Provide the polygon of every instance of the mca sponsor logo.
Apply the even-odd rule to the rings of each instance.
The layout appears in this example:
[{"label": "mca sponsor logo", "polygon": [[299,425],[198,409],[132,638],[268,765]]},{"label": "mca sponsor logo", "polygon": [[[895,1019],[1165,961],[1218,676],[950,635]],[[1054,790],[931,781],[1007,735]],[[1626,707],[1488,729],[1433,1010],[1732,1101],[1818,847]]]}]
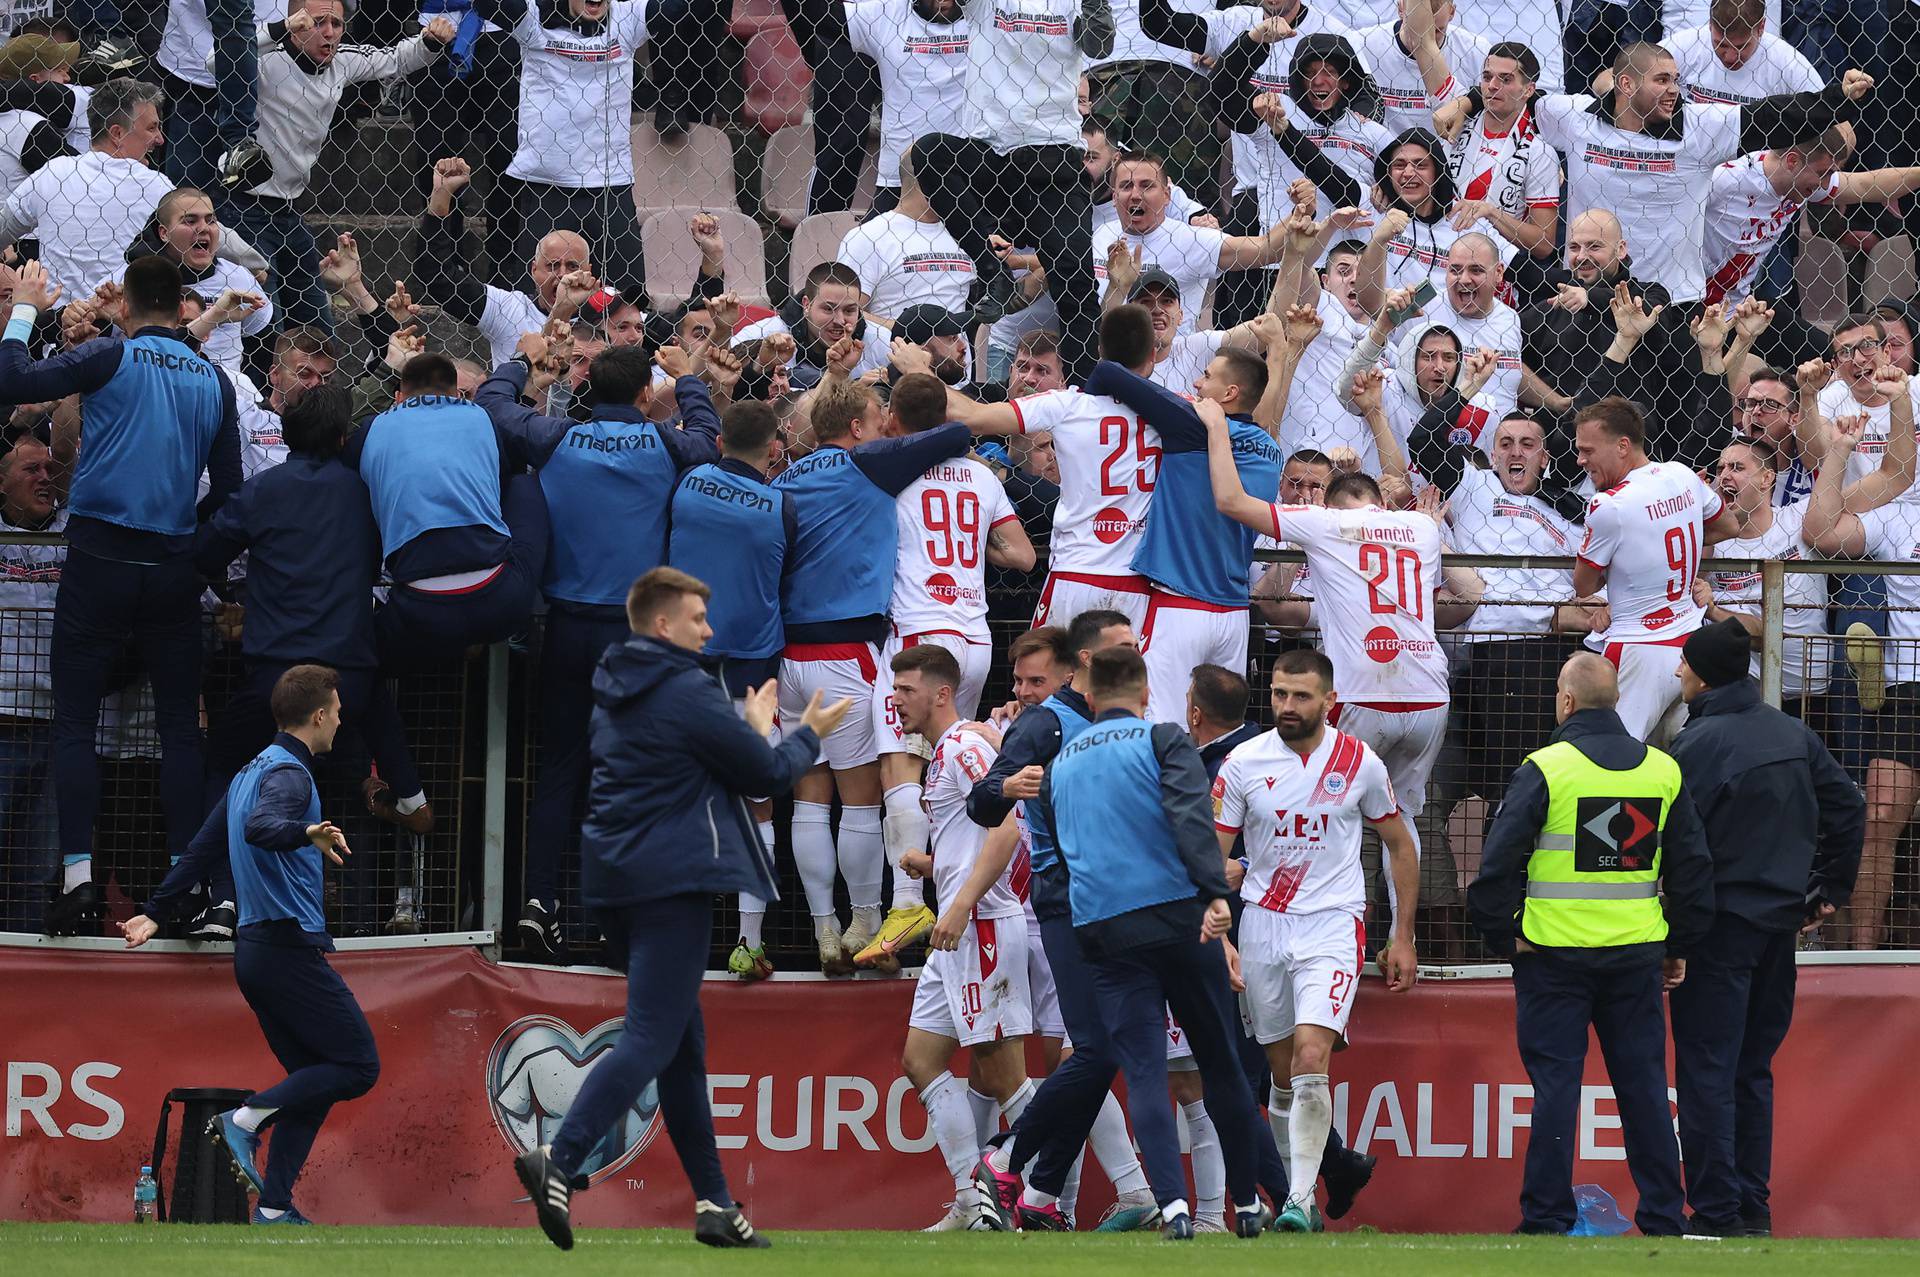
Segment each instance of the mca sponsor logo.
[{"label": "mca sponsor logo", "polygon": [[1677,614],[1669,607],[1662,608],[1647,614],[1642,619],[1642,624],[1646,630],[1657,630],[1673,624],[1678,618]]},{"label": "mca sponsor logo", "polygon": [[[518,1154],[552,1142],[593,1066],[616,1044],[624,1021],[617,1019],[606,1020],[582,1034],[554,1016],[539,1014],[516,1019],[501,1032],[489,1052],[485,1079],[490,1110],[503,1139]],[[650,1144],[661,1126],[657,1085],[651,1082],[605,1137],[591,1149],[580,1170],[595,1185],[632,1161]]]},{"label": "mca sponsor logo", "polygon": [[1107,507],[1096,513],[1091,522],[1092,531],[1098,540],[1104,544],[1111,545],[1118,542],[1135,530],[1135,520],[1124,511],[1116,507]]}]

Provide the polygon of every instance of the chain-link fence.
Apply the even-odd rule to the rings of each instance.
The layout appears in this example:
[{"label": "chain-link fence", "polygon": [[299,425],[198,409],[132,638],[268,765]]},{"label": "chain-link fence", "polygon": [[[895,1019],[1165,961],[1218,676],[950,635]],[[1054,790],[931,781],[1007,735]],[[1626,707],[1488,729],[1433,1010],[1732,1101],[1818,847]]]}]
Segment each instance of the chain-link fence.
[{"label": "chain-link fence", "polygon": [[[423,349],[457,357],[463,395],[524,346],[551,413],[593,415],[593,359],[610,347],[681,348],[723,398],[773,402],[789,457],[813,446],[809,391],[840,371],[879,383],[922,368],[983,403],[1077,385],[1092,369],[1103,307],[1135,301],[1152,319],[1151,382],[1197,395],[1222,348],[1261,354],[1286,398],[1250,408],[1288,459],[1277,497],[1310,504],[1339,470],[1375,475],[1389,505],[1440,495],[1448,549],[1483,560],[1477,600],[1445,635],[1454,712],[1420,825],[1426,857],[1421,942],[1435,956],[1478,957],[1458,902],[1506,774],[1549,731],[1552,670],[1596,623],[1593,599],[1574,601],[1567,560],[1588,538],[1576,416],[1610,395],[1636,404],[1648,456],[1708,473],[1689,499],[1736,508],[1733,543],[1661,545],[1678,610],[1696,588],[1781,637],[1755,666],[1771,696],[1799,706],[1891,816],[1874,825],[1864,883],[1882,918],[1826,942],[1910,943],[1904,686],[1916,593],[1878,585],[1881,566],[1915,559],[1905,374],[1914,373],[1916,14],[1906,0],[1650,3],[1118,0],[292,0],[77,0],[0,6],[0,227],[12,265],[38,260],[65,296],[28,338],[37,356],[77,347],[124,315],[114,288],[130,258],[155,252],[181,267],[200,349],[236,376],[249,476],[280,460],[287,401],[321,379],[357,382],[361,418],[393,402],[396,370]],[[509,653],[395,687],[438,821],[422,852],[385,823],[349,830],[378,854],[345,880],[334,921],[352,932],[400,926],[512,925],[522,898],[541,697],[539,626]],[[0,675],[26,686],[0,720],[7,776],[8,906],[26,926],[59,859],[45,778],[49,718],[43,597],[14,609]],[[135,899],[164,868],[157,745],[131,674],[102,722],[101,876]],[[1020,439],[998,458],[1034,540],[1045,547],[1056,486],[1108,493],[1115,454],[1066,455]],[[1266,658],[1313,635],[1312,582],[1255,568],[1252,716],[1263,718]],[[995,662],[987,700],[1006,699],[1005,643],[1026,626],[1042,576],[989,578]],[[70,401],[23,410],[7,439],[38,431],[57,457],[85,431]],[[577,831],[552,850],[567,939],[589,950],[593,927],[574,904]],[[205,702],[209,730],[239,675],[233,648],[209,625]],[[789,904],[766,924],[776,962],[809,966],[807,921]],[[1851,555],[1875,561],[1850,572],[1764,574],[1760,562]],[[360,763],[338,760],[328,810],[360,812]],[[1136,431],[1140,509],[1160,457]],[[9,586],[49,585],[46,565],[18,555]],[[783,810],[777,821],[786,897],[798,900]],[[9,488],[10,526],[48,526]],[[671,427],[680,408],[663,388],[644,411]],[[1822,467],[1855,487],[1816,492]]]}]

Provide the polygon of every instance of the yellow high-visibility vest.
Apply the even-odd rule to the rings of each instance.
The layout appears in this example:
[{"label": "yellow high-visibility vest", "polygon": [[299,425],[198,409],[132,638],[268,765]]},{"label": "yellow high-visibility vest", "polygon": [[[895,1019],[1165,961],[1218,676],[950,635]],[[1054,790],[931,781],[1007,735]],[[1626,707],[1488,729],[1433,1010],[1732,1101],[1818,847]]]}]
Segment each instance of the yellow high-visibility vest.
[{"label": "yellow high-visibility vest", "polygon": [[1529,943],[1552,947],[1597,948],[1665,940],[1668,930],[1658,893],[1662,837],[1667,814],[1682,785],[1678,765],[1669,755],[1650,747],[1639,766],[1625,771],[1608,770],[1591,761],[1570,742],[1556,742],[1528,755],[1546,780],[1549,794],[1548,814],[1529,861],[1522,934]]}]

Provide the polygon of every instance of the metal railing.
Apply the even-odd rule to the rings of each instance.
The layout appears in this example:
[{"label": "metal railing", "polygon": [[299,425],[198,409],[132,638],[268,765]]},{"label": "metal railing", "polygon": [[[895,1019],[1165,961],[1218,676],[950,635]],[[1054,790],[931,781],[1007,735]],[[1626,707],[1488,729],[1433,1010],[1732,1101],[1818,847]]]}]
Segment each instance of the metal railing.
[{"label": "metal railing", "polygon": [[[366,815],[359,793],[366,759],[349,731],[323,770],[324,809],[345,824],[359,854],[355,871],[333,878],[329,923],[350,938],[389,934],[398,902],[410,897],[419,934],[467,937],[511,956],[522,891],[528,801],[539,776],[534,742],[540,705],[537,622],[525,642],[472,651],[461,668],[431,678],[399,680],[393,688],[438,819],[434,833],[417,840]],[[1478,866],[1480,840],[1513,765],[1550,734],[1553,673],[1580,636],[1481,632],[1471,642],[1448,635],[1455,671],[1455,713],[1443,759],[1418,822],[1425,854],[1418,934],[1424,956],[1450,962],[1489,961],[1465,922],[1461,895]],[[47,763],[51,696],[8,702],[9,689],[43,692],[50,613],[0,605],[0,767],[0,907],[16,932],[34,930],[25,917],[56,865]],[[123,917],[168,867],[158,799],[158,744],[141,713],[137,678],[116,702],[101,741],[103,797],[96,840],[98,876],[113,883],[113,906]],[[1819,727],[1842,762],[1864,783],[1870,760],[1889,738],[1911,734],[1920,764],[1920,708],[1900,702],[1872,712],[1861,707],[1843,650],[1835,651],[1826,688],[1789,705]],[[1701,564],[1704,572],[1757,573],[1762,581],[1760,673],[1766,699],[1781,704],[1787,577],[1798,572],[1857,577],[1920,573],[1920,565],[1849,561],[1715,560]],[[1861,882],[1881,920],[1869,930],[1875,948],[1920,948],[1920,856],[1904,830],[1892,846],[1871,846]],[[780,812],[777,852],[784,897],[766,919],[768,949],[783,970],[811,970],[811,933]],[[1010,698],[1006,644],[1027,627],[1034,595],[1020,588],[994,596],[995,661],[984,700],[988,707]],[[1279,633],[1256,616],[1252,626],[1249,718],[1267,723],[1266,673],[1275,654],[1314,637]],[[577,854],[571,846],[561,862],[562,919],[575,960],[591,961],[597,951],[594,921],[577,906]],[[220,635],[209,613],[204,702],[211,723],[240,668],[236,645]],[[1449,555],[1447,565],[1570,571],[1572,559]],[[1476,665],[1476,647],[1501,640],[1534,640],[1523,663],[1492,672]],[[715,966],[733,942],[732,900],[716,924]],[[1300,562],[1297,550],[1261,552],[1263,561]],[[1855,938],[1842,927],[1815,945],[1849,945]],[[1844,648],[1843,634],[1807,639]],[[1884,645],[1920,649],[1920,640],[1894,640]]]}]

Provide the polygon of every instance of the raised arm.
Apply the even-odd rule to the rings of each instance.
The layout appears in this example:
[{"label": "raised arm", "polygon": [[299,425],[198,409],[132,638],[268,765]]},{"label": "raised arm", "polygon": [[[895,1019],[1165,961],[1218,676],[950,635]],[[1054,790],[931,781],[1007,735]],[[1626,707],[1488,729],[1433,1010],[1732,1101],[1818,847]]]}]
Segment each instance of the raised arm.
[{"label": "raised arm", "polygon": [[1150,39],[1198,54],[1206,51],[1208,31],[1207,19],[1199,14],[1178,12],[1173,9],[1170,0],[1140,0],[1139,19],[1142,32]]},{"label": "raised arm", "polygon": [[1843,506],[1851,513],[1863,513],[1897,499],[1914,487],[1916,452],[1915,426],[1909,378],[1896,367],[1884,364],[1874,375],[1873,383],[1876,393],[1889,396],[1889,435],[1880,466],[1846,489],[1843,495]]},{"label": "raised arm", "polygon": [[422,298],[438,304],[451,318],[468,325],[478,325],[486,306],[486,285],[471,269],[474,254],[465,234],[464,220],[455,205],[456,197],[472,178],[467,160],[446,157],[433,162],[431,193],[419,224],[419,241],[415,261],[416,280]]},{"label": "raised arm", "polygon": [[1381,215],[1359,260],[1357,300],[1366,314],[1379,315],[1384,302],[1386,290],[1386,260],[1389,244],[1409,226],[1412,217],[1404,208],[1394,208]]},{"label": "raised arm", "polygon": [[1107,58],[1112,54],[1115,42],[1115,27],[1109,0],[1081,0],[1080,13],[1074,24],[1074,41],[1085,57],[1097,60]]},{"label": "raised arm", "polygon": [[1842,487],[1848,461],[1858,440],[1862,423],[1838,423],[1830,436],[1829,445],[1821,457],[1803,523],[1802,536],[1807,545],[1824,556],[1860,558],[1868,553],[1867,532],[1857,513],[1848,510]]},{"label": "raised arm", "polygon": [[1216,509],[1221,513],[1258,531],[1271,535],[1274,531],[1272,505],[1247,495],[1239,478],[1233,456],[1227,416],[1219,405],[1210,401],[1196,403],[1196,413],[1207,427],[1209,468]]}]

